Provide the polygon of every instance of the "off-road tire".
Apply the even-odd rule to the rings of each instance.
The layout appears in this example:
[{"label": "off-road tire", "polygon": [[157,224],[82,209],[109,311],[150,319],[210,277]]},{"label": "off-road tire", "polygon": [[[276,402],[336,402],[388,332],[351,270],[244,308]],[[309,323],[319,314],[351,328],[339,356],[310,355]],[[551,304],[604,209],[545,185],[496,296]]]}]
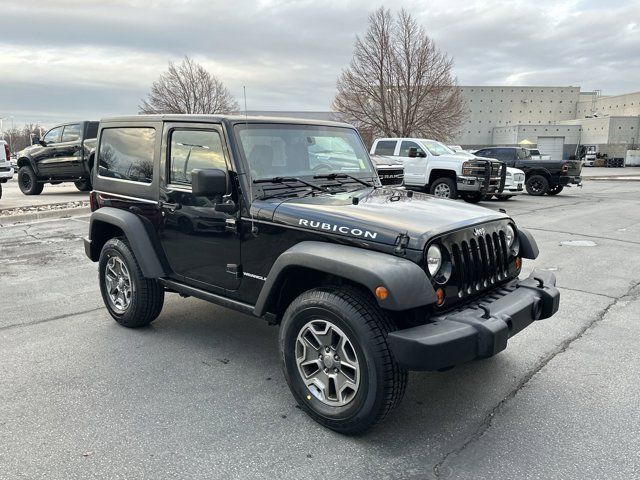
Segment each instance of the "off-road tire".
[{"label": "off-road tire", "polygon": [[541,175],[533,175],[527,179],[525,184],[528,194],[534,196],[541,196],[547,193],[549,189],[549,181],[545,176]]},{"label": "off-road tire", "polygon": [[82,179],[84,180],[78,180],[74,182],[74,184],[79,191],[83,192],[87,192],[92,190],[91,180],[87,179]]},{"label": "off-road tire", "polygon": [[[457,199],[457,187],[455,181],[448,177],[442,177],[433,181],[429,186],[429,193],[437,196],[440,198]],[[450,191],[449,196],[443,196],[437,193],[438,191],[442,189],[441,185],[444,185]]]},{"label": "off-road tire", "polygon": [[[102,295],[105,305],[110,314],[120,325],[131,328],[136,328],[146,326],[156,319],[162,310],[164,299],[164,288],[154,280],[144,277],[139,265],[126,239],[122,237],[109,239],[102,248],[99,261],[99,282]],[[113,256],[118,256],[125,264],[128,270],[132,285],[131,303],[124,312],[119,312],[111,306],[108,296],[105,277],[105,273],[107,262]]]},{"label": "off-road tire", "polygon": [[466,202],[475,204],[488,198],[487,197],[487,196],[481,193],[477,192],[473,192],[471,193],[466,193],[462,195],[462,197]]},{"label": "off-road tire", "polygon": [[23,194],[28,195],[39,195],[42,191],[44,187],[44,183],[38,183],[38,179],[33,170],[30,166],[24,166],[19,168],[18,173],[18,184],[20,189]]},{"label": "off-road tire", "polygon": [[[403,397],[407,381],[407,372],[398,365],[387,342],[387,335],[396,329],[394,323],[367,292],[353,287],[321,287],[304,292],[289,305],[282,320],[279,337],[279,348],[285,377],[293,395],[301,408],[317,422],[328,428],[344,434],[359,434],[369,429],[386,417],[393,408],[397,406]],[[360,383],[357,391],[351,401],[343,406],[331,406],[312,395],[298,370],[296,355],[297,336],[308,322],[317,319],[324,319],[334,324],[347,335],[362,366],[359,373]]]},{"label": "off-road tire", "polygon": [[562,192],[565,186],[557,184],[549,189],[547,192],[548,195],[553,196],[558,194]]}]

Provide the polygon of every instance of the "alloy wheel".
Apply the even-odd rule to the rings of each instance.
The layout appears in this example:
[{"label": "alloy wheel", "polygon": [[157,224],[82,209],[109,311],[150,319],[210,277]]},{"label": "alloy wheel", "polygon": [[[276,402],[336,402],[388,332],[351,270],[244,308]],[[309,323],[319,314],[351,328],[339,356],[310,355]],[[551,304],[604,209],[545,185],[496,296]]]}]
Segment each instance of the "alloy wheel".
[{"label": "alloy wheel", "polygon": [[342,330],[332,323],[324,319],[315,319],[308,322],[300,331],[296,340],[296,361],[300,376],[312,395],[326,405],[337,407],[344,406],[351,402],[357,393],[360,383],[360,368],[356,352],[352,342]]},{"label": "alloy wheel", "polygon": [[438,197],[446,198],[450,198],[451,196],[451,191],[450,186],[444,183],[440,183],[435,187],[434,191],[434,195]]},{"label": "alloy wheel", "polygon": [[117,255],[110,257],[106,265],[105,272],[105,284],[107,288],[108,299],[111,307],[116,311],[121,313],[126,311],[129,307],[131,303],[133,290],[130,274],[125,262]]}]

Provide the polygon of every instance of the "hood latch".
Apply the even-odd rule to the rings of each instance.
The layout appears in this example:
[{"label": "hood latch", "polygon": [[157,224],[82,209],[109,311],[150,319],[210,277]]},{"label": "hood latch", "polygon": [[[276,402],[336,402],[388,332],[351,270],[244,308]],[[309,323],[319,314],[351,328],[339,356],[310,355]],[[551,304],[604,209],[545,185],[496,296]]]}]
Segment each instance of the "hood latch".
[{"label": "hood latch", "polygon": [[408,231],[404,233],[400,233],[397,237],[395,243],[396,248],[395,249],[395,254],[404,256],[406,252],[406,249],[409,243],[410,238],[408,235]]}]

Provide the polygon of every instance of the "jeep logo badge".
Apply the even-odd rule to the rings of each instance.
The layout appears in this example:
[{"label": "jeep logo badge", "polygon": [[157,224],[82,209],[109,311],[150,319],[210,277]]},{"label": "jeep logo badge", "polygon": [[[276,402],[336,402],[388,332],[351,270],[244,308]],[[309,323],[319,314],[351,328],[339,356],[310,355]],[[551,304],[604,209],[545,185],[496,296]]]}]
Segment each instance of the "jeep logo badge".
[{"label": "jeep logo badge", "polygon": [[473,234],[476,236],[484,236],[486,233],[485,228],[476,228],[473,230]]}]

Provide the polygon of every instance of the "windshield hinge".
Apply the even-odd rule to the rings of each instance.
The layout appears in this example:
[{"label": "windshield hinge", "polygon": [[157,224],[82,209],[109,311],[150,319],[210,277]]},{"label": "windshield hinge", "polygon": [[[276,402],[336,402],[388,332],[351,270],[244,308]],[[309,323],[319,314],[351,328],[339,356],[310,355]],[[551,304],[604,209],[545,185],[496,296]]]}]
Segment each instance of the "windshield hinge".
[{"label": "windshield hinge", "polygon": [[395,244],[396,248],[395,249],[395,253],[398,255],[405,255],[407,246],[408,246],[410,237],[408,236],[408,232],[404,232],[406,233],[400,233],[396,239]]}]

